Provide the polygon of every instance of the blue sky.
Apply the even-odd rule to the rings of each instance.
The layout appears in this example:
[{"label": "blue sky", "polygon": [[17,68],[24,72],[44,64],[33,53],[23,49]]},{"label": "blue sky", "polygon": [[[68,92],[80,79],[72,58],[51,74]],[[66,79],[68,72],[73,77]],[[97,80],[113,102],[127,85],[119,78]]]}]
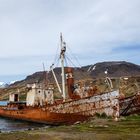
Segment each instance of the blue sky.
[{"label": "blue sky", "polygon": [[72,51],[75,55],[79,61],[81,65],[86,65],[104,61],[128,61],[136,64],[140,64],[139,58],[140,46],[140,0],[85,0],[17,0],[0,0],[0,66],[1,64],[0,73],[0,81],[11,81],[26,78],[24,77],[37,71],[41,71],[43,61],[45,64],[47,70],[51,64],[52,64],[59,44],[59,35],[61,31],[68,46]]}]

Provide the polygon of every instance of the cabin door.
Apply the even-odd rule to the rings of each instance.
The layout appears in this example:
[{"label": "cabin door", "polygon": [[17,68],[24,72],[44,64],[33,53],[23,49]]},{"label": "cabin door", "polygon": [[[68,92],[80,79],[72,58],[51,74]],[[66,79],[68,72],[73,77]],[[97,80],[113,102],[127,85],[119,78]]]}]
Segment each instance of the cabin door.
[{"label": "cabin door", "polygon": [[14,101],[17,102],[18,100],[18,94],[15,94],[15,96]]}]

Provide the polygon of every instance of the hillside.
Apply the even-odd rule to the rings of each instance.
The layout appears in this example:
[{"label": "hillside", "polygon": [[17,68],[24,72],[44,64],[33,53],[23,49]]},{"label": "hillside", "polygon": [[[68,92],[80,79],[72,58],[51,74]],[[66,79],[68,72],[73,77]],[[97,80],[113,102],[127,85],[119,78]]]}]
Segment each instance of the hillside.
[{"label": "hillside", "polygon": [[[112,62],[105,62],[95,63],[97,64],[85,66],[80,68],[81,67],[74,68],[74,74],[75,80],[88,79],[99,78],[103,78],[108,76],[109,77],[116,77],[114,78],[129,76],[140,76],[140,66],[129,62],[121,61],[116,61]],[[45,79],[46,74],[42,71],[41,72],[37,72],[31,75],[27,76],[24,80],[16,82],[16,83],[11,85],[11,86],[24,85],[28,84],[29,83],[39,82],[39,83],[44,81],[42,80],[46,80]],[[61,82],[61,69],[59,68],[55,68],[54,71],[59,82]],[[53,73],[49,71],[47,75],[48,77],[47,79],[52,83],[54,83],[54,79],[52,74]]]},{"label": "hillside", "polygon": [[113,61],[115,62],[105,62],[97,63],[93,65],[88,66],[86,67],[88,71],[89,71],[91,76],[94,78],[99,78],[108,76],[109,77],[117,77],[132,76],[136,76],[140,75],[140,66],[129,62],[121,61],[115,61],[117,62]]},{"label": "hillside", "polygon": [[[119,61],[115,62],[103,62],[97,63],[93,65],[84,66],[80,68],[81,67],[78,67],[74,68],[74,76],[76,83],[79,82],[83,81],[89,85],[89,83],[91,83],[99,89],[99,92],[107,92],[109,89],[109,87],[106,82],[105,77],[110,77],[112,80],[113,87],[114,89],[118,89],[121,85],[121,90],[127,95],[131,95],[135,93],[139,89],[140,91],[140,66],[135,64],[123,61]],[[40,71],[26,77],[24,80],[16,82],[13,84],[12,84],[7,88],[0,89],[0,99],[7,99],[9,94],[15,92],[17,92],[20,88],[21,98],[21,99],[25,99],[27,90],[26,91],[26,86],[27,84],[38,83],[45,83],[45,79],[48,79],[48,82],[54,84],[55,84],[55,82],[51,71],[47,72]],[[59,82],[61,85],[61,68],[59,67],[57,68],[55,68],[54,71]],[[120,77],[130,77],[126,82],[120,80]],[[58,97],[58,92],[56,92],[56,97]]]}]

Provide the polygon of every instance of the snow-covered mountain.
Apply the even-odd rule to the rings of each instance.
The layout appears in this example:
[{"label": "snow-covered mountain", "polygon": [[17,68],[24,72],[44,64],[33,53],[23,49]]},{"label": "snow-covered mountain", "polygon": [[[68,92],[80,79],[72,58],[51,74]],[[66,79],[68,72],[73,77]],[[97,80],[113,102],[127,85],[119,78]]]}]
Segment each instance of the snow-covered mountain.
[{"label": "snow-covered mountain", "polygon": [[9,86],[11,84],[13,84],[17,81],[11,81],[8,83],[7,83],[0,81],[0,88],[5,88]]},{"label": "snow-covered mountain", "polygon": [[4,88],[8,86],[8,84],[4,82],[0,82],[0,88]]}]

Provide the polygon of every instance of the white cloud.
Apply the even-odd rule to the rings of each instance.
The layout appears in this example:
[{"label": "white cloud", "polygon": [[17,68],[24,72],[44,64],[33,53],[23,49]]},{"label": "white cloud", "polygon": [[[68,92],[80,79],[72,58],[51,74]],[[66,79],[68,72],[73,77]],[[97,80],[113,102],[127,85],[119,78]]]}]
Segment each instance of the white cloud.
[{"label": "white cloud", "polygon": [[[129,44],[128,46],[135,44],[140,44],[139,35],[140,37],[140,20],[139,16],[140,10],[140,0],[119,0],[115,1],[109,0],[85,0],[65,0],[7,0],[0,0],[0,60],[2,68],[0,71],[1,74],[12,73],[10,74],[19,73],[26,73],[31,72],[37,70],[34,66],[40,67],[38,63],[47,59],[49,64],[53,61],[53,56],[55,55],[56,49],[59,43],[59,33],[62,32],[66,41],[73,52],[78,55],[81,60],[82,65],[95,62],[104,60],[107,54],[111,56],[108,60],[115,59],[116,53],[117,52],[113,52],[113,49],[121,46],[126,47],[125,55],[127,52],[127,44]],[[124,60],[128,60],[129,55],[130,51],[124,58]],[[138,62],[136,55],[131,61]],[[8,71],[11,66],[14,65],[12,71]],[[22,63],[17,60],[21,57]],[[15,59],[13,64],[11,57]],[[34,59],[37,55],[38,60]],[[16,68],[21,67],[21,70]],[[119,54],[116,55],[119,57]],[[3,61],[8,60],[10,61]]]}]

